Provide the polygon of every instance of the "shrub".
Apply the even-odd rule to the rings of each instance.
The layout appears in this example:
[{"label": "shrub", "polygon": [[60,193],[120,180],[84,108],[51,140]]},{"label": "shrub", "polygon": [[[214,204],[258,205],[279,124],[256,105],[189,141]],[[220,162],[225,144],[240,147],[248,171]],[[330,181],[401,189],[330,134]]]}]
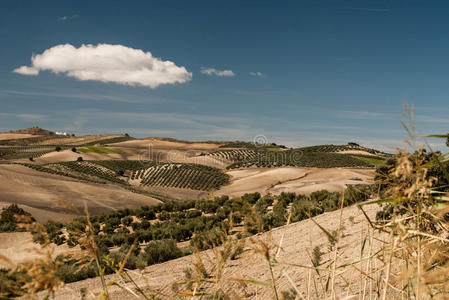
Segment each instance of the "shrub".
[{"label": "shrub", "polygon": [[224,195],[220,197],[215,197],[214,201],[220,206],[223,206],[225,202],[229,200],[229,196],[225,195]]},{"label": "shrub", "polygon": [[276,228],[277,227],[285,225],[287,218],[286,220],[286,215],[287,201],[284,199],[279,199],[277,203],[274,205],[273,210],[273,219],[274,217],[273,224]]},{"label": "shrub", "polygon": [[98,274],[95,264],[93,263],[86,265],[81,268],[76,262],[74,259],[73,261],[67,262],[62,265],[57,269],[56,276],[66,283],[68,283],[95,277],[99,275]]},{"label": "shrub", "polygon": [[316,202],[305,196],[302,197],[297,197],[293,203],[292,205],[291,212],[291,220],[292,222],[296,222],[308,218],[308,214],[310,214],[310,216],[315,216],[324,212],[323,208],[316,203]]},{"label": "shrub", "polygon": [[258,215],[262,215],[266,213],[267,208],[273,204],[273,199],[271,196],[267,195],[258,200],[255,206],[256,211],[260,214]]},{"label": "shrub", "polygon": [[0,269],[0,299],[10,299],[24,295],[25,291],[23,287],[30,279],[28,275],[23,270],[17,271],[13,271],[1,268]]},{"label": "shrub", "polygon": [[216,230],[210,230],[212,231],[208,231],[197,234],[193,237],[190,241],[191,246],[200,251],[208,249],[219,245],[223,242],[222,241],[220,233]]},{"label": "shrub", "polygon": [[216,202],[208,200],[200,200],[196,202],[195,208],[204,212],[205,213],[215,213],[219,206]]},{"label": "shrub", "polygon": [[164,221],[170,219],[170,213],[167,212],[167,211],[163,211],[157,215],[157,217],[160,221]]},{"label": "shrub", "polygon": [[342,198],[340,193],[336,192],[332,192],[334,193],[328,193],[327,197],[322,201],[322,206],[324,211],[327,212],[336,210],[340,207],[341,199]]},{"label": "shrub", "polygon": [[344,194],[345,207],[356,203],[365,201],[369,199],[374,193],[373,190],[373,186],[367,185],[349,185],[345,191]]},{"label": "shrub", "polygon": [[83,161],[83,158],[82,157],[78,157],[77,160],[79,162]]},{"label": "shrub", "polygon": [[243,201],[245,201],[251,204],[255,204],[261,197],[260,193],[256,192],[254,193],[247,193],[245,194],[241,197]]},{"label": "shrub", "polygon": [[189,219],[198,217],[202,215],[201,211],[197,210],[190,210],[192,211],[188,211],[186,215],[187,219],[188,217]]},{"label": "shrub", "polygon": [[182,256],[182,251],[177,247],[176,243],[172,240],[161,240],[159,241],[152,241],[146,246],[145,251],[145,257],[148,265],[158,263],[177,258]]},{"label": "shrub", "polygon": [[73,152],[77,152],[77,151],[76,147],[72,147],[71,151]]},{"label": "shrub", "polygon": [[133,218],[130,216],[125,216],[127,217],[124,217],[121,219],[121,223],[126,226],[130,226],[133,221]]},{"label": "shrub", "polygon": [[31,214],[25,211],[17,205],[16,204],[12,204],[7,207],[2,209],[0,216],[0,232],[1,232],[24,231],[25,230],[18,227],[18,223],[16,217],[16,215],[26,216],[31,217],[31,221],[36,221],[31,216]]},{"label": "shrub", "polygon": [[137,257],[135,262],[136,268],[140,269],[140,270],[144,269],[147,265],[147,263],[146,254],[143,252],[141,252]]}]

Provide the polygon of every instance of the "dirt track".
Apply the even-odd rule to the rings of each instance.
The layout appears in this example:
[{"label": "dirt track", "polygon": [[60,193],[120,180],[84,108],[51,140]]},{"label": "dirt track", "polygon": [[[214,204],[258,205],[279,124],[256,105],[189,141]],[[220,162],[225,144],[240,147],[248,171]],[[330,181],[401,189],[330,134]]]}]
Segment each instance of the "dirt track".
[{"label": "dirt track", "polygon": [[292,192],[304,194],[310,194],[311,192],[324,189],[330,191],[340,191],[344,190],[347,184],[368,184],[372,183],[374,171],[366,169],[332,168],[327,169],[321,168],[280,167],[278,168],[254,168],[228,171],[227,174],[231,176],[231,183],[225,186],[213,194],[218,195],[240,196],[245,193],[258,192],[264,194],[269,192],[273,194],[279,194],[282,192]]}]

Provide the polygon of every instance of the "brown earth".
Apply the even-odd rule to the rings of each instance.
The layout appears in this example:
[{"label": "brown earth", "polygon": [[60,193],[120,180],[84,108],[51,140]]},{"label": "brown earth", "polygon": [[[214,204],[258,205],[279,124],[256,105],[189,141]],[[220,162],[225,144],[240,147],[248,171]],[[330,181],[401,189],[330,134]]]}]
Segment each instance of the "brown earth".
[{"label": "brown earth", "polygon": [[373,182],[374,170],[368,169],[332,168],[312,168],[290,167],[280,167],[278,168],[253,168],[233,170],[226,172],[231,178],[231,182],[214,193],[214,195],[219,195],[240,196],[246,193],[259,192],[263,194],[269,193],[276,194],[283,192],[290,192],[306,194],[319,190],[338,191],[343,191],[348,184],[369,184]]},{"label": "brown earth", "polygon": [[[96,214],[108,211],[127,207],[132,208],[159,203],[159,200],[139,194],[133,193],[127,190],[113,185],[82,182],[68,177],[40,172],[20,165],[2,164],[0,167],[0,202],[13,203],[25,205],[41,210],[64,214],[73,217],[80,215],[61,206],[62,201],[65,206],[73,206],[82,212],[86,203],[91,213]],[[41,221],[45,221],[46,215],[36,215],[36,218]]]},{"label": "brown earth", "polygon": [[344,151],[339,151],[334,153],[345,154],[356,154],[360,155],[375,156],[379,156],[372,153],[366,151],[360,150],[342,150]]},{"label": "brown earth", "polygon": [[0,133],[0,140],[10,140],[17,139],[32,138],[39,137],[39,135],[28,134],[22,133],[24,134],[18,133]]},{"label": "brown earth", "polygon": [[77,145],[81,144],[94,142],[118,137],[122,137],[124,135],[88,135],[84,136],[74,136],[76,137],[70,136],[55,136],[55,138],[49,139],[36,143],[36,144],[45,145]]},{"label": "brown earth", "polygon": [[[27,232],[14,232],[10,233],[0,233],[0,253],[9,260],[0,260],[0,268],[12,268],[18,264],[26,261],[44,257],[45,255],[42,251],[42,247],[38,244],[33,242],[31,233]],[[61,254],[70,254],[79,251],[79,247],[71,248],[65,244],[58,246],[51,244],[47,250],[51,251],[53,259],[54,258]]]},{"label": "brown earth", "polygon": [[[60,162],[71,161],[76,161],[78,157],[82,157],[84,161],[85,160],[117,160],[126,159],[126,155],[114,153],[110,153],[106,154],[90,152],[85,153],[83,152],[74,152],[69,149],[61,151],[57,152],[55,151],[46,154],[34,159],[34,164],[43,164]],[[25,161],[29,164],[29,160],[22,160]]]},{"label": "brown earth", "polygon": [[161,138],[146,138],[142,139],[139,139],[121,142],[112,144],[115,146],[122,147],[133,147],[146,148],[150,147],[157,148],[180,149],[215,149],[222,145],[221,143],[207,142],[188,142],[172,140],[169,140]]}]

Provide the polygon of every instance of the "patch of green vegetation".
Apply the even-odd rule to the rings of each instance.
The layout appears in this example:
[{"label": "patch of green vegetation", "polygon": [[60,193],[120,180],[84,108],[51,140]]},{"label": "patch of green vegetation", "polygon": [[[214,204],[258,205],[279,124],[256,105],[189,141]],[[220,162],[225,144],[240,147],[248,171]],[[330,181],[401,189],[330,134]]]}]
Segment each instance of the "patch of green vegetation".
[{"label": "patch of green vegetation", "polygon": [[253,144],[255,143],[245,142],[237,141],[235,142],[231,142],[220,146],[219,148],[242,148],[253,149],[257,147]]},{"label": "patch of green vegetation", "polygon": [[123,152],[118,151],[103,147],[97,146],[84,146],[86,147],[81,147],[77,149],[80,152],[87,153],[91,152],[101,154],[123,154]]},{"label": "patch of green vegetation", "polygon": [[365,162],[369,163],[371,165],[376,166],[376,167],[385,163],[385,159],[375,157],[361,156],[353,156],[356,158]]},{"label": "patch of green vegetation", "polygon": [[126,141],[131,140],[135,139],[134,138],[130,136],[125,134],[125,135],[117,137],[107,139],[103,139],[97,140],[79,145],[77,146],[92,146],[97,144],[102,145],[117,143]]},{"label": "patch of green vegetation", "polygon": [[263,147],[263,150],[272,151],[280,151],[284,149],[280,147],[272,147],[266,146],[268,147]]}]

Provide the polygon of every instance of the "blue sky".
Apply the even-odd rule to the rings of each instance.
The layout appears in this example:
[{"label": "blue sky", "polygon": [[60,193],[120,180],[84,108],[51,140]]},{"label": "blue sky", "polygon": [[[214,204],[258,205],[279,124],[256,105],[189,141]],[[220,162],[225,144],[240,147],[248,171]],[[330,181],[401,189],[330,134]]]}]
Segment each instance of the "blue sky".
[{"label": "blue sky", "polygon": [[[126,132],[136,137],[163,136],[192,140],[252,140],[255,135],[264,134],[269,141],[294,146],[318,144],[339,144],[353,141],[383,149],[399,145],[406,136],[399,122],[404,102],[415,106],[416,126],[419,134],[445,133],[449,124],[449,83],[449,1],[298,1],[59,1],[36,1],[2,0],[0,6],[0,131],[36,126],[79,134],[117,133]],[[99,44],[113,45],[113,53],[102,61]],[[130,62],[139,49],[149,65],[143,72],[139,61]],[[128,73],[123,76],[107,64],[111,58]],[[173,71],[177,73],[163,84],[153,83]],[[163,65],[163,71],[154,72],[152,63]],[[67,52],[52,52],[58,44]],[[32,64],[31,58],[34,53],[39,59]],[[166,68],[166,61],[173,62],[172,66]],[[124,54],[116,60],[111,56]],[[22,72],[12,72],[23,66]]]}]

